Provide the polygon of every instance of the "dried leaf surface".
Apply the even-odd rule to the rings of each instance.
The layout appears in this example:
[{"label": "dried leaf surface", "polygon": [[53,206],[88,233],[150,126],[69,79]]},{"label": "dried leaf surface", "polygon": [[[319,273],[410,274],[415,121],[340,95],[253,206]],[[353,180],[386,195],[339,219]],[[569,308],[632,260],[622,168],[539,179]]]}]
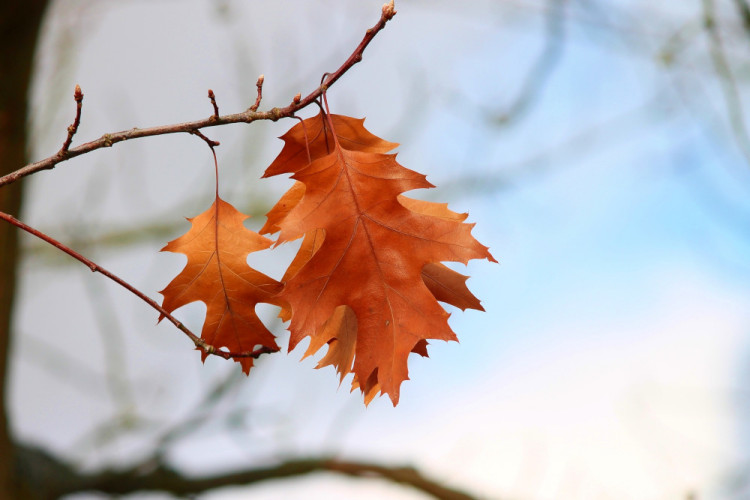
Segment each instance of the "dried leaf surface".
[{"label": "dried leaf surface", "polygon": [[495,261],[488,250],[471,236],[472,225],[463,222],[467,215],[449,211],[445,205],[409,199],[400,194],[407,190],[432,187],[425,177],[398,164],[394,155],[385,153],[397,145],[378,138],[364,129],[362,120],[332,115],[330,124],[320,115],[295,126],[283,137],[286,146],[264,175],[290,173],[297,182],[270,213],[262,232],[280,231],[279,244],[305,236],[300,252],[283,279],[285,285],[279,297],[290,306],[281,316],[291,317],[290,350],[306,336],[312,337],[306,355],[328,344],[328,351],[319,366],[333,364],[342,378],[352,370],[355,375],[352,387],[362,389],[367,403],[379,392],[388,393],[394,405],[398,402],[401,382],[408,378],[407,359],[410,352],[426,355],[426,339],[457,340],[447,323],[448,313],[437,303],[437,299],[463,308],[482,308],[465,286],[465,277],[439,263],[445,261],[467,262],[478,257]]},{"label": "dried leaf surface", "polygon": [[[259,303],[278,303],[274,297],[281,289],[280,283],[248,266],[247,257],[249,253],[271,247],[272,241],[244,227],[243,222],[248,216],[238,211],[230,204],[218,198],[208,210],[189,220],[193,226],[186,234],[168,243],[162,250],[185,254],[189,260],[181,272],[161,293],[164,297],[162,306],[170,313],[182,306],[197,301],[205,302],[207,310],[200,338],[217,349],[224,347],[231,352],[249,352],[261,346],[279,350],[274,338],[256,315],[255,306]],[[240,363],[244,372],[248,373],[253,364],[253,358],[239,356],[235,360]],[[204,361],[207,353],[201,352]]]}]

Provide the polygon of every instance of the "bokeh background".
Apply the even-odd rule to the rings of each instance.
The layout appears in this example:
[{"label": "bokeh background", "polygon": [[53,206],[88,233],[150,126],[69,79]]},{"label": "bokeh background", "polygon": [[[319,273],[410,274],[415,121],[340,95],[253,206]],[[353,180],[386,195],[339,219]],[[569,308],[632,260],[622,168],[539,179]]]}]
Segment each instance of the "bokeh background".
[{"label": "bokeh background", "polygon": [[[201,363],[189,340],[136,298],[50,247],[26,236],[17,303],[9,413],[15,434],[92,471],[160,457],[186,473],[200,475],[259,466],[288,458],[327,455],[399,465],[411,464],[432,477],[486,499],[618,499],[743,498],[750,493],[750,145],[746,108],[750,78],[750,10],[745,0],[642,1],[638,0],[400,0],[397,15],[366,51],[363,59],[328,93],[332,112],[365,118],[369,131],[400,144],[399,162],[426,175],[438,188],[415,194],[469,212],[475,235],[501,263],[471,262],[469,285],[487,312],[453,310],[450,322],[461,343],[432,343],[429,360],[413,356],[397,409],[384,397],[365,407],[330,368],[315,370],[316,358],[299,362],[305,347],[261,358],[247,378],[237,365],[217,358]],[[80,83],[85,96],[78,142],[119,130],[193,120],[211,115],[206,89],[213,88],[222,113],[242,111],[254,103],[256,76],[266,75],[262,109],[289,104],[293,95],[313,91],[323,73],[339,67],[379,16],[382,0],[148,1],[55,0],[47,12],[35,64],[32,107],[33,159],[57,152],[74,113],[73,87]],[[89,154],[32,177],[22,219],[77,249],[154,298],[185,263],[181,256],[157,251],[188,228],[186,220],[210,206],[213,189],[213,160],[203,141],[185,134],[137,140]],[[222,197],[253,216],[248,225],[258,230],[268,209],[292,181],[258,178],[283,145],[277,137],[296,122],[285,120],[211,128],[204,132],[218,142]],[[320,475],[215,491],[199,498],[424,498],[420,493],[387,482]],[[296,246],[251,255],[251,264],[279,279]],[[176,312],[195,331],[200,329],[205,309],[198,303]],[[284,342],[289,337],[269,306],[262,316]],[[137,494],[133,498],[170,498],[163,494]]]}]

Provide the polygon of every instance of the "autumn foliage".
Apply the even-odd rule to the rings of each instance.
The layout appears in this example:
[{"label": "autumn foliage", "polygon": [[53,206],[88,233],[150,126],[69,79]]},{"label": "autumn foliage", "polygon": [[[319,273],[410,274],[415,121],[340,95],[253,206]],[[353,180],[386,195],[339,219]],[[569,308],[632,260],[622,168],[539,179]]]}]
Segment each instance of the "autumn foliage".
[{"label": "autumn foliage", "polygon": [[[352,389],[360,388],[368,404],[377,393],[387,394],[396,406],[401,383],[408,378],[407,359],[411,352],[427,357],[427,340],[458,340],[447,322],[449,315],[437,301],[465,309],[483,309],[465,285],[466,277],[440,263],[448,261],[466,263],[471,259],[494,259],[487,249],[471,236],[472,225],[464,222],[468,214],[453,213],[446,205],[407,198],[402,193],[415,189],[433,187],[423,175],[401,166],[391,152],[397,145],[367,132],[361,119],[323,113],[294,125],[284,136],[283,150],[265,172],[264,177],[290,173],[295,182],[268,214],[261,234],[279,233],[275,245],[304,238],[299,250],[279,283],[247,266],[248,253],[269,247],[273,242],[243,227],[245,216],[219,198],[206,212],[191,220],[193,226],[188,233],[170,243],[163,249],[188,255],[187,267],[162,292],[167,312],[194,301],[204,301],[208,307],[201,338],[216,348],[224,347],[233,352],[251,351],[260,345],[277,351],[275,340],[253,311],[260,301],[281,306],[280,318],[290,321],[290,351],[307,336],[311,339],[304,356],[312,355],[326,344],[328,350],[317,366],[333,365],[341,379],[353,372]],[[236,357],[246,373],[252,365],[252,357]]]},{"label": "autumn foliage", "polygon": [[[185,254],[188,258],[187,266],[161,293],[165,297],[162,306],[168,313],[193,301],[202,301],[208,306],[201,336],[208,344],[217,347],[225,347],[234,352],[251,351],[258,345],[278,350],[273,334],[265,327],[256,314],[255,308],[258,303],[276,303],[275,296],[282,288],[280,283],[248,266],[247,257],[249,253],[271,247],[272,241],[244,227],[242,222],[248,217],[217,196],[213,206],[198,216],[189,220],[193,227],[184,235],[168,243],[162,250]],[[253,362],[253,357],[237,357],[244,372],[248,374]],[[204,361],[208,354],[201,351]]]}]

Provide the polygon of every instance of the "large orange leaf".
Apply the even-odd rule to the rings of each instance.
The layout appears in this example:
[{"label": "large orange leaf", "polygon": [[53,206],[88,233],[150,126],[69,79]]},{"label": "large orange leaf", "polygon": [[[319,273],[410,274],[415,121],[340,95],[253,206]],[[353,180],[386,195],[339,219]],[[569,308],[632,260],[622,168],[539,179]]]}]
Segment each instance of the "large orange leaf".
[{"label": "large orange leaf", "polygon": [[351,371],[356,375],[352,385],[361,389],[368,403],[378,391],[389,394],[394,405],[398,402],[400,385],[408,377],[407,358],[412,351],[426,356],[426,339],[457,340],[447,323],[448,313],[438,304],[437,299],[465,308],[482,308],[464,284],[466,278],[442,265],[441,261],[465,262],[475,258],[493,259],[487,249],[470,235],[473,225],[464,223],[466,215],[453,213],[445,205],[407,199],[400,194],[412,189],[433,187],[424,176],[398,165],[394,155],[384,154],[396,145],[378,138],[365,130],[360,120],[332,115],[329,123],[320,115],[295,126],[284,137],[285,147],[266,172],[266,176],[289,172],[299,183],[292,188],[269,214],[269,219],[262,232],[280,231],[278,244],[305,236],[300,252],[283,279],[285,286],[279,297],[288,304],[291,311],[290,350],[306,336],[312,337],[307,355],[328,344],[328,352],[319,365],[333,364],[342,377]]},{"label": "large orange leaf", "polygon": [[[427,263],[422,270],[422,277],[425,284],[437,300],[447,303],[464,310],[469,308],[484,311],[479,301],[468,289],[465,284],[468,277],[457,272],[440,263]],[[304,183],[297,181],[281,198],[268,214],[266,223],[261,230],[261,234],[272,234],[281,230],[279,225],[289,212],[303,197],[305,190]],[[312,256],[318,249],[323,240],[323,230],[318,230],[305,236],[304,242],[282,279],[282,283],[295,274]],[[447,204],[434,203],[411,199],[399,194],[398,199],[401,204],[414,211],[445,218],[461,221],[465,220],[468,214],[458,214],[447,209]],[[291,313],[285,309],[280,316],[285,321],[290,319]]]},{"label": "large orange leaf", "polygon": [[[170,313],[181,306],[197,301],[203,301],[207,307],[206,315],[201,334],[202,339],[217,349],[224,347],[235,353],[253,351],[258,346],[279,350],[274,338],[256,315],[255,306],[259,303],[278,303],[274,297],[281,289],[280,283],[248,266],[247,257],[249,253],[271,247],[272,241],[244,227],[243,222],[248,216],[238,211],[230,204],[217,197],[213,205],[203,213],[189,220],[193,225],[186,234],[168,243],[162,250],[184,254],[189,258],[185,268],[161,293],[164,297],[162,306]],[[253,364],[252,357],[236,357],[244,372],[248,373]],[[203,360],[208,354],[202,350]]]},{"label": "large orange leaf", "polygon": [[[323,113],[298,124],[281,137],[285,142],[283,150],[266,170],[263,177],[296,171],[308,165],[311,161],[329,155],[334,146],[333,133]],[[466,277],[439,263],[427,263],[423,269],[422,275],[425,283],[437,299],[465,310],[469,308],[483,311],[481,304],[465,285]],[[372,134],[363,127],[364,120],[332,114],[331,119],[338,141],[345,149],[376,153],[387,153],[399,145],[386,141]],[[297,181],[280,199],[267,215],[267,221],[259,233],[272,234],[280,231],[280,223],[302,198],[305,192],[305,184]],[[399,194],[398,201],[411,210],[425,214],[460,221],[466,220],[467,214],[459,214],[448,209],[446,203],[435,203],[411,199]],[[323,239],[322,231],[307,236],[303,245],[282,279],[282,283],[295,273],[318,249]],[[281,316],[285,321],[292,316],[287,309]]]},{"label": "large orange leaf", "polygon": [[[336,141],[328,121],[322,113],[296,125],[281,137],[285,143],[284,147],[278,156],[266,170],[263,177],[267,177],[285,173],[292,173],[307,166],[310,160],[320,158],[331,153],[335,147]],[[357,119],[340,115],[330,115],[338,143],[347,150],[380,153],[386,153],[396,148],[399,144],[386,141],[372,134],[363,127],[364,119]]]}]

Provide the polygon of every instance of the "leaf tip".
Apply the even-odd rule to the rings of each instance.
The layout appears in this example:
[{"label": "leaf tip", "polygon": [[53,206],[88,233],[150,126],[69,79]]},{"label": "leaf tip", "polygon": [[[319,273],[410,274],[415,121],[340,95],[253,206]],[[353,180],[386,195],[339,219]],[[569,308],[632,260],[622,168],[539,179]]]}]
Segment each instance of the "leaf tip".
[{"label": "leaf tip", "polygon": [[249,376],[250,369],[251,369],[253,365],[253,361],[252,358],[238,358],[232,358],[241,365],[242,371],[246,376]]},{"label": "leaf tip", "polygon": [[489,247],[486,247],[485,245],[484,249],[486,254],[486,257],[485,258],[489,261],[495,263],[499,263],[489,251]]}]

